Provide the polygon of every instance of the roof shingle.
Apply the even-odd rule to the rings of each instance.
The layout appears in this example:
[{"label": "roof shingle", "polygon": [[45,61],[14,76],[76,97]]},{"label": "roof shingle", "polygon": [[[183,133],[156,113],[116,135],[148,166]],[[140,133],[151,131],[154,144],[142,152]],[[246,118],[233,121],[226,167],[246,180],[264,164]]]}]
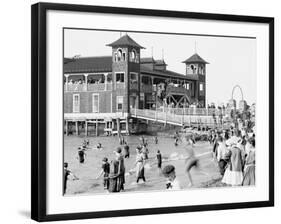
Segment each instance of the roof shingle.
[{"label": "roof shingle", "polygon": [[126,34],[127,35],[125,35],[121,37],[117,40],[110,44],[107,44],[107,46],[115,47],[116,46],[130,46],[139,48],[144,49],[146,49],[134,41],[131,37]]},{"label": "roof shingle", "polygon": [[190,57],[184,61],[182,62],[185,63],[199,63],[210,64],[202,58],[196,53],[194,54]]},{"label": "roof shingle", "polygon": [[111,72],[112,70],[112,57],[110,56],[103,56],[99,57],[83,57],[75,59],[67,58],[64,59],[64,73],[81,73],[86,72],[84,73],[91,72]]}]

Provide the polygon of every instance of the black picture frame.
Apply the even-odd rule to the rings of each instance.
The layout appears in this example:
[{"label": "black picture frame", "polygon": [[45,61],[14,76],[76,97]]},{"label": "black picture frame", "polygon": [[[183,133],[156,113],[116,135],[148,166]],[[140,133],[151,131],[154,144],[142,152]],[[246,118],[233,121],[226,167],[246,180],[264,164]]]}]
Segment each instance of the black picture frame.
[{"label": "black picture frame", "polygon": [[[31,33],[32,38],[31,51],[31,73],[32,78],[31,87],[32,105],[31,124],[32,130],[31,137],[32,149],[31,162],[32,160],[31,173],[32,178],[31,187],[31,218],[38,221],[72,220],[78,219],[142,215],[168,213],[191,212],[197,211],[216,210],[246,208],[263,207],[274,206],[274,18],[268,17],[262,17],[201,13],[177,11],[171,11],[143,9],[81,5],[46,3],[38,3],[32,5],[31,18],[31,24],[32,28]],[[94,13],[105,13],[131,15],[152,16],[159,17],[200,19],[222,21],[249,22],[265,24],[269,24],[269,108],[269,169],[269,200],[263,201],[206,205],[166,207],[143,209],[122,210],[95,212],[60,214],[47,215],[46,210],[46,146],[47,142],[46,137],[46,130],[47,124],[46,120],[47,114],[46,95],[46,35],[46,14],[48,10],[57,10]]]}]

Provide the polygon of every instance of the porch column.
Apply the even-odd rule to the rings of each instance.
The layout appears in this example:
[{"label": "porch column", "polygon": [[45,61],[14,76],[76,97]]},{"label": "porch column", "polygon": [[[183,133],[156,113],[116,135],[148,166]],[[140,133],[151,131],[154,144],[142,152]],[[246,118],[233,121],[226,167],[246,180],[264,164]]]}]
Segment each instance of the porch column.
[{"label": "porch column", "polygon": [[104,81],[105,87],[105,89],[103,90],[107,91],[107,79],[108,73],[104,73],[105,79],[105,83]]},{"label": "porch column", "polygon": [[68,91],[68,83],[69,79],[68,81],[69,74],[65,74],[66,79],[65,90],[66,91]]},{"label": "porch column", "polygon": [[89,74],[84,74],[85,79],[86,91],[88,90],[88,77],[87,79],[88,75]]},{"label": "porch column", "polygon": [[87,80],[88,74],[84,74],[85,80],[85,84],[88,84],[88,78]]}]

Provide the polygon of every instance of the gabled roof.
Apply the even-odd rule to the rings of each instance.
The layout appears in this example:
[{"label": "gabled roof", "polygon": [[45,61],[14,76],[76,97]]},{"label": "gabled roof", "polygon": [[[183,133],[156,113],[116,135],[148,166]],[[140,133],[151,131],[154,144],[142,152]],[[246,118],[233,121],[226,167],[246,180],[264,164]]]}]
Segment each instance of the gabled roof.
[{"label": "gabled roof", "polygon": [[121,37],[117,40],[110,44],[107,44],[107,46],[115,47],[118,46],[130,46],[139,48],[144,49],[144,47],[143,47],[134,41],[131,37],[126,34],[125,35]]},{"label": "gabled roof", "polygon": [[64,73],[81,73],[86,72],[84,73],[95,72],[111,72],[112,70],[112,56],[102,56],[98,57],[84,57],[73,59],[75,58],[65,58],[64,61]]},{"label": "gabled roof", "polygon": [[196,53],[184,61],[182,62],[185,63],[197,63],[210,64],[202,58]]}]

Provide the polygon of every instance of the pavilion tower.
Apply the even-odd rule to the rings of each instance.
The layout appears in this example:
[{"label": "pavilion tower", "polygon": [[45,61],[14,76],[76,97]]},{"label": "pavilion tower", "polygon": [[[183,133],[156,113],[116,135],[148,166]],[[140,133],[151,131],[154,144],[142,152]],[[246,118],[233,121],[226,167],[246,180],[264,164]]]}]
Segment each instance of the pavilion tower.
[{"label": "pavilion tower", "polygon": [[204,108],[206,105],[206,64],[210,64],[202,58],[196,53],[184,61],[183,62],[186,66],[186,76],[190,76],[191,78],[195,80],[194,85],[194,93],[195,99],[198,99],[198,101]]},{"label": "pavilion tower", "polygon": [[140,50],[144,48],[133,40],[129,35],[125,34],[113,43],[106,45],[112,47],[112,80],[113,84],[112,99],[112,112],[125,112],[129,113],[130,108],[139,108],[140,71]]}]

